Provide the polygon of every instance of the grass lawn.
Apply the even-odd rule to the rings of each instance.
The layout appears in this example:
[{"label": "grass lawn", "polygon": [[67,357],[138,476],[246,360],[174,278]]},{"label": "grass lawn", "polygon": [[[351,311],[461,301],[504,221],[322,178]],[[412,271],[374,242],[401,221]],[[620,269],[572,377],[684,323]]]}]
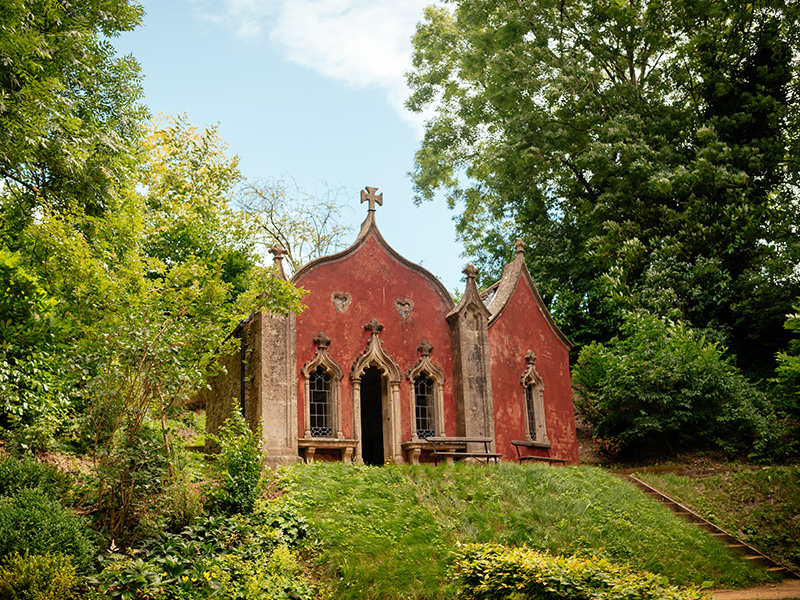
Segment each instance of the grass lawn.
[{"label": "grass lawn", "polygon": [[740,470],[700,477],[693,477],[671,474],[636,474],[639,478],[691,508],[709,520],[795,571],[800,570],[800,467],[792,466]]},{"label": "grass lawn", "polygon": [[698,528],[675,517],[666,507],[648,499],[631,485],[596,467],[553,467],[537,464],[462,465],[446,466],[359,467],[332,463],[286,468],[282,482],[291,500],[312,525],[312,540],[308,550],[321,578],[329,582],[335,598],[453,598],[454,592],[446,574],[452,550],[458,543],[493,542],[514,546],[524,545],[558,554],[598,555],[667,576],[673,583],[686,584],[713,581],[716,586],[741,587],[769,580],[765,571],[747,563]]}]

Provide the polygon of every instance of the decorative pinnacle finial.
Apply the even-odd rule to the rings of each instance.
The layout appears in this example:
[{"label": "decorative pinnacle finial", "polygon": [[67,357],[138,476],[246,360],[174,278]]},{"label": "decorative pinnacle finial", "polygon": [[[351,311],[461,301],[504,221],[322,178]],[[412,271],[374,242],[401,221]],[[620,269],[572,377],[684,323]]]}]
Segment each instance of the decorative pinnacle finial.
[{"label": "decorative pinnacle finial", "polygon": [[423,340],[419,346],[418,346],[417,350],[421,355],[423,357],[429,356],[434,347],[426,340]]},{"label": "decorative pinnacle finial", "polygon": [[268,250],[273,256],[273,262],[277,267],[279,274],[280,278],[286,279],[282,263],[282,259],[287,253],[280,243],[278,242]]},{"label": "decorative pinnacle finial", "polygon": [[524,253],[525,244],[524,243],[522,239],[523,238],[517,238],[516,243],[515,241],[516,254],[520,254]]},{"label": "decorative pinnacle finial", "polygon": [[361,190],[361,203],[368,201],[369,205],[368,211],[375,212],[375,203],[382,206],[383,202],[383,193],[376,195],[375,192],[379,189],[376,187],[372,187],[366,186],[365,189],[367,191]]},{"label": "decorative pinnacle finial", "polygon": [[376,318],[373,317],[364,327],[367,330],[371,331],[373,335],[377,335],[384,327],[383,324],[379,323]]},{"label": "decorative pinnacle finial", "polygon": [[466,275],[468,280],[476,278],[478,274],[478,270],[475,266],[470,263],[463,269],[462,273]]},{"label": "decorative pinnacle finial", "polygon": [[319,349],[327,349],[328,345],[331,343],[331,339],[326,336],[325,332],[320,332],[313,340],[314,344],[318,345]]},{"label": "decorative pinnacle finial", "polygon": [[525,358],[527,364],[531,365],[535,364],[537,357],[533,351],[529,349],[526,354]]}]

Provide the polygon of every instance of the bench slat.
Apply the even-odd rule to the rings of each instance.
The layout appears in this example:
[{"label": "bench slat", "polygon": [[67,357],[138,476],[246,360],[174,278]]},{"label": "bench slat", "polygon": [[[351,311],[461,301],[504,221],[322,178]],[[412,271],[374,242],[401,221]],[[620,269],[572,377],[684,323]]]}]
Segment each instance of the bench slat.
[{"label": "bench slat", "polygon": [[536,456],[519,456],[520,462],[527,460],[547,462],[567,463],[567,459]]},{"label": "bench slat", "polygon": [[450,442],[455,443],[491,443],[494,438],[486,437],[455,437],[434,436],[425,438],[426,441],[438,443]]},{"label": "bench slat", "polygon": [[432,455],[439,456],[466,457],[477,457],[498,458],[503,456],[499,453],[471,452],[433,452]]}]

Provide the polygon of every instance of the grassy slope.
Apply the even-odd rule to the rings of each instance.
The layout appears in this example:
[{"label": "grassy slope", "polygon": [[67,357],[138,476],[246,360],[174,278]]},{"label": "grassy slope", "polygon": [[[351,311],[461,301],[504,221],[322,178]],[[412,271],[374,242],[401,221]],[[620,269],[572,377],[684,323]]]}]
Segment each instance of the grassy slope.
[{"label": "grassy slope", "polygon": [[670,474],[640,474],[636,476],[690,507],[706,518],[779,561],[796,570],[800,569],[800,466],[787,467],[771,467],[754,470],[750,469],[695,478]]},{"label": "grassy slope", "polygon": [[356,467],[337,464],[319,464],[288,469],[284,483],[314,527],[321,575],[333,585],[336,598],[446,598],[454,596],[447,584],[446,570],[452,548],[459,542],[496,542],[509,545],[522,545],[564,554],[596,554],[668,576],[673,582],[685,584],[713,580],[716,585],[742,586],[765,580],[767,574],[740,560],[712,538],[672,515],[666,508],[650,500],[628,484],[599,469],[588,467],[554,468],[539,464],[517,465],[506,463],[495,466],[405,467]]}]

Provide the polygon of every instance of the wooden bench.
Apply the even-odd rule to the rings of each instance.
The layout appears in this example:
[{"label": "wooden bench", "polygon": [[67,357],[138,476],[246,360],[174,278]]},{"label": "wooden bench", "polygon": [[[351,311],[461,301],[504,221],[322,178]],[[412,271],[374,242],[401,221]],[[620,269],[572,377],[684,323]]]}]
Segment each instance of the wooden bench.
[{"label": "wooden bench", "polygon": [[[562,458],[549,457],[551,445],[547,442],[537,442],[529,440],[512,440],[511,443],[515,447],[520,465],[525,460],[538,461],[553,464],[566,464],[567,460]],[[547,456],[527,455],[520,455],[520,447],[543,448],[547,451]]]},{"label": "wooden bench", "polygon": [[[495,464],[502,454],[489,452],[489,444],[493,442],[493,438],[481,437],[448,437],[436,436],[426,438],[426,441],[431,442],[433,449],[432,455],[434,458],[435,465],[438,465],[438,459],[442,458],[449,464],[453,464],[455,459],[469,458],[484,459],[488,465],[489,460],[494,460]],[[485,446],[483,452],[467,450],[467,445],[472,443],[481,443]],[[455,451],[441,449],[443,445],[451,445],[453,444],[464,444],[464,451],[459,450]],[[435,447],[439,444],[440,450]]]}]

